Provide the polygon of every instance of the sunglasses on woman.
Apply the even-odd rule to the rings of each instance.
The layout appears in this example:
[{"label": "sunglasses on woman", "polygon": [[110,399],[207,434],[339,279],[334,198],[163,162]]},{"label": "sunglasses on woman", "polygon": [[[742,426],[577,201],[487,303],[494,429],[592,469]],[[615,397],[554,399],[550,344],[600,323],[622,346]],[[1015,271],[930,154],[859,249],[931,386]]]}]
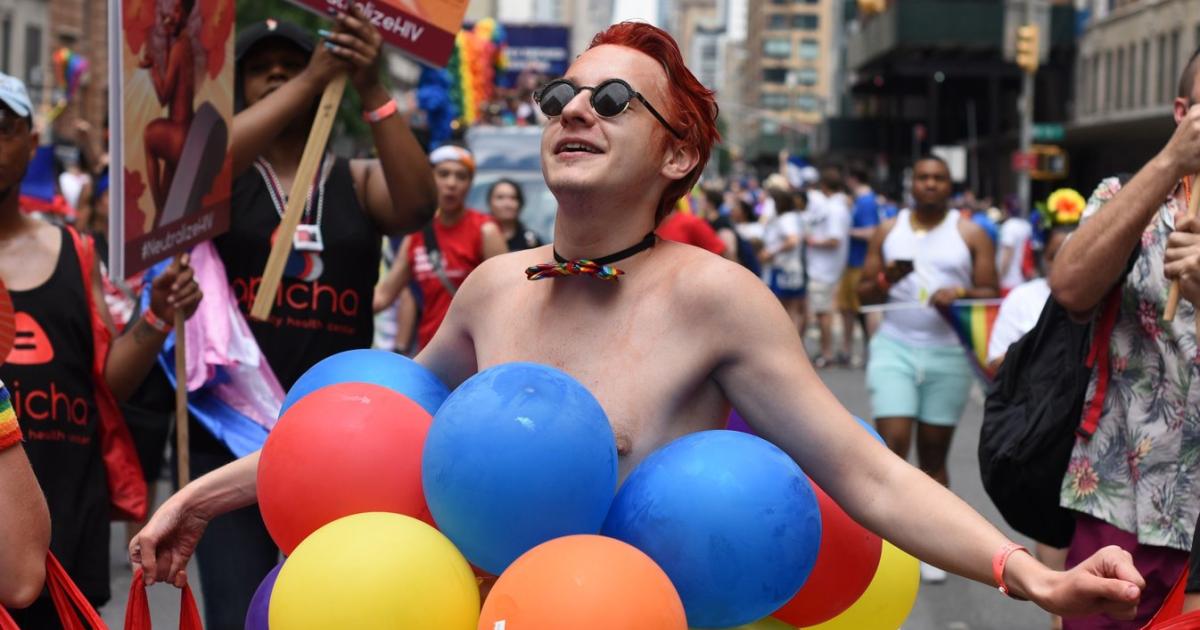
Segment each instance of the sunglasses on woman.
[{"label": "sunglasses on woman", "polygon": [[614,78],[605,81],[596,86],[578,86],[566,79],[557,79],[549,82],[534,93],[534,99],[544,114],[549,117],[559,116],[568,104],[582,91],[591,90],[590,103],[595,112],[602,117],[611,118],[619,115],[628,110],[631,101],[635,98],[640,101],[655,118],[673,135],[680,140],[684,139],[683,134],[674,129],[656,109],[639,93],[623,80]]}]

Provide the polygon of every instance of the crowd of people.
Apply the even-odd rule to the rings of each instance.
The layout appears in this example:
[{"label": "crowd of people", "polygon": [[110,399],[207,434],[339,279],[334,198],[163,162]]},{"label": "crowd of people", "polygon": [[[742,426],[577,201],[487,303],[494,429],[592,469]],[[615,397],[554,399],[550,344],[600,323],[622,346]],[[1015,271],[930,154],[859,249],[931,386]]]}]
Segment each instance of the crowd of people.
[{"label": "crowd of people", "polygon": [[[516,117],[543,125],[542,172],[560,207],[550,245],[520,222],[525,190],[514,180],[498,180],[487,190],[487,209],[465,205],[476,167],[469,149],[460,146],[422,147],[380,82],[380,35],[354,7],[321,40],[286,22],[255,23],[238,34],[236,54],[239,107],[231,131],[233,181],[231,229],[213,242],[237,308],[248,314],[323,88],[338,73],[348,72],[370,125],[376,160],[324,156],[301,227],[320,246],[321,271],[284,278],[280,295],[328,290],[342,300],[277,300],[275,319],[248,322],[255,340],[284,390],[325,356],[374,345],[407,353],[453,388],[477,371],[507,361],[536,361],[560,367],[590,386],[612,422],[622,476],[674,436],[723,427],[732,404],[761,436],[781,447],[855,519],[922,560],[922,578],[939,583],[950,570],[1065,617],[1065,628],[1134,628],[1149,619],[1188,561],[1200,504],[1195,310],[1200,294],[1200,222],[1179,215],[1192,190],[1187,176],[1200,170],[1200,91],[1196,58],[1186,66],[1175,108],[1177,132],[1154,161],[1132,178],[1102,182],[1081,216],[1044,216],[1037,227],[1011,204],[1007,213],[954,188],[947,163],[932,155],[917,159],[904,203],[876,193],[868,169],[829,161],[803,166],[784,153],[766,178],[700,179],[717,136],[715,96],[690,74],[671,36],[647,24],[621,23],[604,30],[561,78],[512,103]],[[25,322],[24,339],[0,371],[0,525],[0,601],[24,628],[56,627],[57,613],[41,587],[46,549],[54,553],[94,606],[109,601],[109,510],[118,494],[101,455],[101,434],[122,406],[146,484],[159,480],[166,447],[170,391],[154,364],[178,312],[190,316],[204,298],[185,255],[149,280],[147,307],[139,307],[137,279],[108,279],[102,265],[108,204],[102,158],[86,169],[66,159],[59,188],[76,209],[74,226],[56,226],[22,208],[19,183],[38,144],[29,98],[19,80],[0,74],[0,274]],[[1116,285],[1121,295],[1110,373],[1097,434],[1078,442],[1062,487],[1062,502],[1079,515],[1070,549],[1026,553],[948,490],[947,453],[975,380],[960,341],[938,310],[959,302],[1004,299],[987,358],[996,366],[1052,299],[1085,320]],[[189,558],[197,556],[208,628],[241,628],[254,590],[280,558],[255,505],[257,453],[238,459],[223,438],[192,419],[190,461],[192,478],[131,532],[130,557],[151,582],[186,583]],[[820,380],[819,370],[861,369],[883,445],[858,426]],[[1160,317],[1170,280],[1178,280],[1185,304],[1171,323]],[[386,321],[390,335],[381,343],[376,323]],[[917,467],[906,463],[915,440]]]}]

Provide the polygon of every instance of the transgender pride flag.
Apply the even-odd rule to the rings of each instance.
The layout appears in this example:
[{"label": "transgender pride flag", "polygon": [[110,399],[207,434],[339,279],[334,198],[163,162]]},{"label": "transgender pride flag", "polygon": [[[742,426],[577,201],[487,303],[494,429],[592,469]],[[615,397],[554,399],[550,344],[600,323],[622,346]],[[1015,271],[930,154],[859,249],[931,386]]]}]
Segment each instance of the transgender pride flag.
[{"label": "transgender pride flag", "polygon": [[996,375],[988,368],[987,352],[992,331],[1002,299],[988,299],[986,300],[957,300],[948,307],[937,309],[954,331],[963,345],[978,376],[989,386]]},{"label": "transgender pride flag", "polygon": [[[253,337],[228,285],[224,266],[211,243],[206,241],[192,250],[191,265],[204,296],[196,313],[186,324],[188,405],[190,414],[238,458],[261,448],[277,419],[284,397],[284,392]],[[175,335],[180,331],[173,330],[157,360],[174,387],[176,379],[174,355]],[[152,280],[170,261],[164,261],[147,272],[142,298],[142,309],[147,308]]]}]

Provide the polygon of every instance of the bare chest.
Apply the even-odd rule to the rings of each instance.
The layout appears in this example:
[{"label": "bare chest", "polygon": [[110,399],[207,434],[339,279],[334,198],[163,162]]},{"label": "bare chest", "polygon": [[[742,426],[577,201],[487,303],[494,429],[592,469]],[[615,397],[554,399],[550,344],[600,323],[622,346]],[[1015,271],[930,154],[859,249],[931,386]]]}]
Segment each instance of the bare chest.
[{"label": "bare chest", "polygon": [[679,435],[707,428],[718,428],[724,420],[725,400],[711,378],[713,365],[705,344],[680,326],[680,315],[667,300],[647,296],[635,301],[621,297],[605,300],[590,300],[583,296],[553,296],[584,299],[549,299],[548,291],[519,291],[511,297],[491,303],[487,317],[477,318],[474,337],[477,365],[480,370],[505,362],[528,361],[557,367],[576,378],[596,396],[612,423],[623,474],[650,452]]}]

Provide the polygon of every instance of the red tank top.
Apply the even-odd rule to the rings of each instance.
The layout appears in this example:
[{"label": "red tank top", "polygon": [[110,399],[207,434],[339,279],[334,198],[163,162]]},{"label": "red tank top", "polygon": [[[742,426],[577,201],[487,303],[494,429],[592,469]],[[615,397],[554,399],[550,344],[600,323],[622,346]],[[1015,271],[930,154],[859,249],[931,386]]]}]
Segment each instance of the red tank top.
[{"label": "red tank top", "polygon": [[[482,225],[493,221],[491,217],[468,208],[461,219],[453,226],[446,226],[436,219],[432,223],[443,262],[446,276],[455,287],[460,287],[469,273],[483,262]],[[410,235],[409,264],[421,293],[422,309],[418,327],[418,340],[421,347],[427,346],[448,312],[452,297],[434,270],[427,255],[423,233],[419,231]]]}]

